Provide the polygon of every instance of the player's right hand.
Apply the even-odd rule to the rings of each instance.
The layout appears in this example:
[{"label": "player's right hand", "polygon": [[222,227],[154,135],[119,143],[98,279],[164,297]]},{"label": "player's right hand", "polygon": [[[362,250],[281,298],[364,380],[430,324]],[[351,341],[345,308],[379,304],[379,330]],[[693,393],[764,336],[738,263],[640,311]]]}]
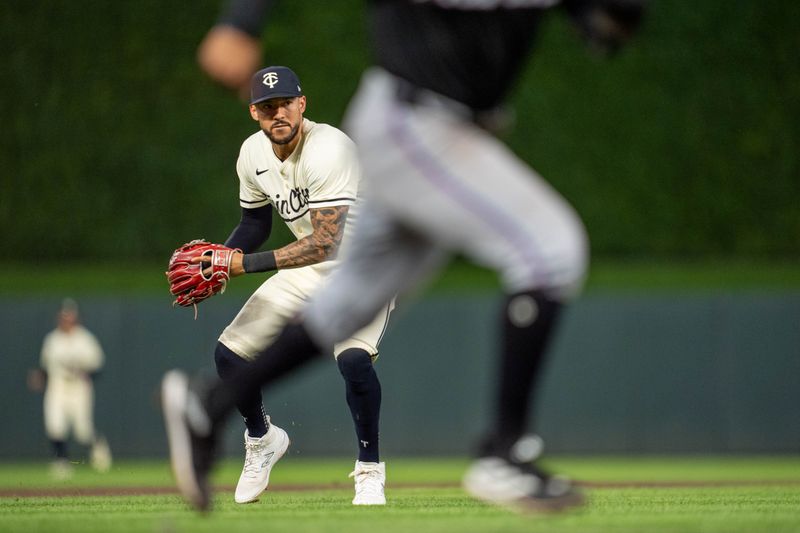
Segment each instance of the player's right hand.
[{"label": "player's right hand", "polygon": [[28,387],[32,392],[39,393],[44,392],[46,385],[47,375],[45,371],[39,368],[35,368],[28,371],[26,382]]},{"label": "player's right hand", "polygon": [[223,25],[216,25],[208,32],[199,46],[197,54],[197,59],[199,64],[209,77],[228,88],[239,92],[242,98],[247,99],[249,94],[249,84],[252,74],[257,70],[261,60],[261,46],[259,40],[246,33],[231,26]]}]

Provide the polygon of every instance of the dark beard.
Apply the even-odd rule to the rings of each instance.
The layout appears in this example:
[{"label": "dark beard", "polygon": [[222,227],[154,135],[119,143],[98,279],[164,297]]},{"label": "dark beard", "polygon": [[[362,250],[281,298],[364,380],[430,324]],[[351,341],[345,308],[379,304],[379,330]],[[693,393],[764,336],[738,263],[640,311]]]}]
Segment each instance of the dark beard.
[{"label": "dark beard", "polygon": [[284,145],[290,143],[294,139],[298,132],[300,126],[300,122],[294,126],[286,137],[279,139],[272,135],[270,131],[264,130],[265,135],[269,138],[272,143],[278,145]]}]

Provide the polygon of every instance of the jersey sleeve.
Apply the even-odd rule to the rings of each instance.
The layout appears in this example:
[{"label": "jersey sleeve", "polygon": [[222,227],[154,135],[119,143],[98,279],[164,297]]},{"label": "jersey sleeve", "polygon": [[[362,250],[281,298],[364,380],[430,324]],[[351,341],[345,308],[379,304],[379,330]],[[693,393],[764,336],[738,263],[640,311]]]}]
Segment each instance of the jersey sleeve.
[{"label": "jersey sleeve", "polygon": [[46,371],[49,371],[50,369],[52,354],[52,338],[51,334],[47,334],[44,339],[40,355],[40,367]]},{"label": "jersey sleeve", "polygon": [[84,368],[83,370],[90,373],[98,370],[104,365],[104,352],[98,340],[92,333],[87,330],[85,339],[86,345],[86,350],[84,356]]},{"label": "jersey sleeve", "polygon": [[308,178],[309,208],[313,209],[336,206],[350,206],[356,204],[360,177],[360,169],[354,143],[342,133],[337,131],[336,134],[328,135],[315,147],[314,156],[307,162],[306,171]]},{"label": "jersey sleeve", "polygon": [[241,208],[254,209],[268,205],[270,202],[265,192],[260,189],[254,179],[255,173],[255,166],[249,154],[248,142],[245,142],[242,146],[236,166],[240,184],[239,191],[239,200]]},{"label": "jersey sleeve", "polygon": [[263,27],[276,0],[228,0],[225,5],[217,21],[217,24],[233,26],[247,33],[256,38],[260,37]]}]

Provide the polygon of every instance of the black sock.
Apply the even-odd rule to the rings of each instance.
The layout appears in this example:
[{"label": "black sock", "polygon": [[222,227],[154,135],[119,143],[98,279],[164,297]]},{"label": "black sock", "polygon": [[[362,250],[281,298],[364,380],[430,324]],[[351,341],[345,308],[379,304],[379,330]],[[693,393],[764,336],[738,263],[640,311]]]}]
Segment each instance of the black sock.
[{"label": "black sock", "polygon": [[52,440],[51,442],[53,447],[56,458],[60,460],[67,460],[67,448],[66,441],[60,440]]},{"label": "black sock", "polygon": [[292,371],[304,365],[319,355],[332,352],[317,346],[311,339],[302,324],[291,324],[286,326],[270,347],[258,354],[256,359],[245,366],[234,370],[230,377],[217,383],[208,393],[206,400],[207,411],[213,423],[221,423],[238,404],[247,402],[250,395],[260,391],[262,387],[271,384]]},{"label": "black sock", "polygon": [[[257,389],[237,400],[236,406],[243,417],[247,428],[248,437],[259,438],[268,432],[268,424],[262,398],[261,390]],[[223,344],[218,342],[215,352],[215,361],[218,374],[223,381],[230,381],[237,370],[245,369],[249,366],[250,362],[241,358]]]},{"label": "black sock", "polygon": [[540,375],[549,341],[562,305],[558,302],[549,298],[539,291],[530,291],[510,295],[504,301],[502,321],[502,347],[496,409],[496,425],[494,433],[485,444],[484,454],[496,453],[505,454],[525,431],[531,408],[531,397]]},{"label": "black sock", "polygon": [[381,387],[370,356],[364,349],[352,348],[341,353],[337,359],[337,364],[346,384],[346,399],[354,422],[358,443],[359,455],[357,460],[365,462],[379,462],[379,425],[381,398]]}]

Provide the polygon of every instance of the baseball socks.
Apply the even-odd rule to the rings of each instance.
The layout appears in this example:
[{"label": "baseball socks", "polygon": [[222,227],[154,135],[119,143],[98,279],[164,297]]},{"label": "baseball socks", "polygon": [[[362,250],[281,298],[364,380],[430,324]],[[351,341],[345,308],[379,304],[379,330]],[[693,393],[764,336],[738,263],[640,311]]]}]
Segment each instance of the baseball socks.
[{"label": "baseball socks", "polygon": [[549,342],[557,321],[562,305],[539,291],[526,291],[507,296],[504,302],[502,318],[502,343],[499,358],[500,367],[495,410],[495,427],[492,442],[486,445],[499,451],[506,452],[525,431],[530,411],[531,397],[540,376]]},{"label": "baseball socks", "polygon": [[51,440],[51,442],[56,460],[67,460],[67,448],[66,441],[62,440]]},{"label": "baseball socks", "polygon": [[543,471],[536,463],[543,449],[542,439],[535,435],[524,435],[530,409],[529,404],[542,370],[546,351],[562,305],[538,290],[511,294],[505,301],[502,323],[502,347],[495,413],[495,426],[492,433],[482,442],[478,456],[464,476],[463,484],[468,493],[484,501],[507,506],[519,511],[547,512],[560,510],[583,504],[584,498],[569,479]]},{"label": "baseball socks", "polygon": [[[268,432],[269,427],[268,418],[264,410],[262,396],[260,389],[256,389],[238,400],[236,404],[237,408],[244,419],[248,436],[252,438],[260,438]],[[230,381],[238,370],[246,369],[251,363],[240,357],[219,341],[215,351],[215,361],[218,375],[224,381]]]},{"label": "baseball socks", "polygon": [[302,324],[289,323],[267,349],[259,353],[254,360],[243,367],[235,369],[228,378],[217,383],[207,393],[204,400],[204,406],[213,425],[220,424],[236,406],[247,402],[253,393],[274,382],[293,371],[303,366],[323,353],[329,353],[333,350],[320,348],[311,338]]},{"label": "baseball socks", "polygon": [[338,355],[337,364],[345,382],[346,390],[346,400],[351,412],[358,440],[359,462],[379,463],[379,423],[381,399],[381,387],[370,356],[364,349],[351,348]]},{"label": "baseball socks", "polygon": [[384,491],[386,475],[385,463],[379,462],[379,422],[381,399],[381,387],[369,353],[363,349],[351,348],[340,353],[337,358],[337,364],[345,382],[347,403],[350,409],[356,432],[359,454],[353,470],[349,476],[355,480],[355,495],[352,501],[353,505],[385,505],[386,501]]}]

